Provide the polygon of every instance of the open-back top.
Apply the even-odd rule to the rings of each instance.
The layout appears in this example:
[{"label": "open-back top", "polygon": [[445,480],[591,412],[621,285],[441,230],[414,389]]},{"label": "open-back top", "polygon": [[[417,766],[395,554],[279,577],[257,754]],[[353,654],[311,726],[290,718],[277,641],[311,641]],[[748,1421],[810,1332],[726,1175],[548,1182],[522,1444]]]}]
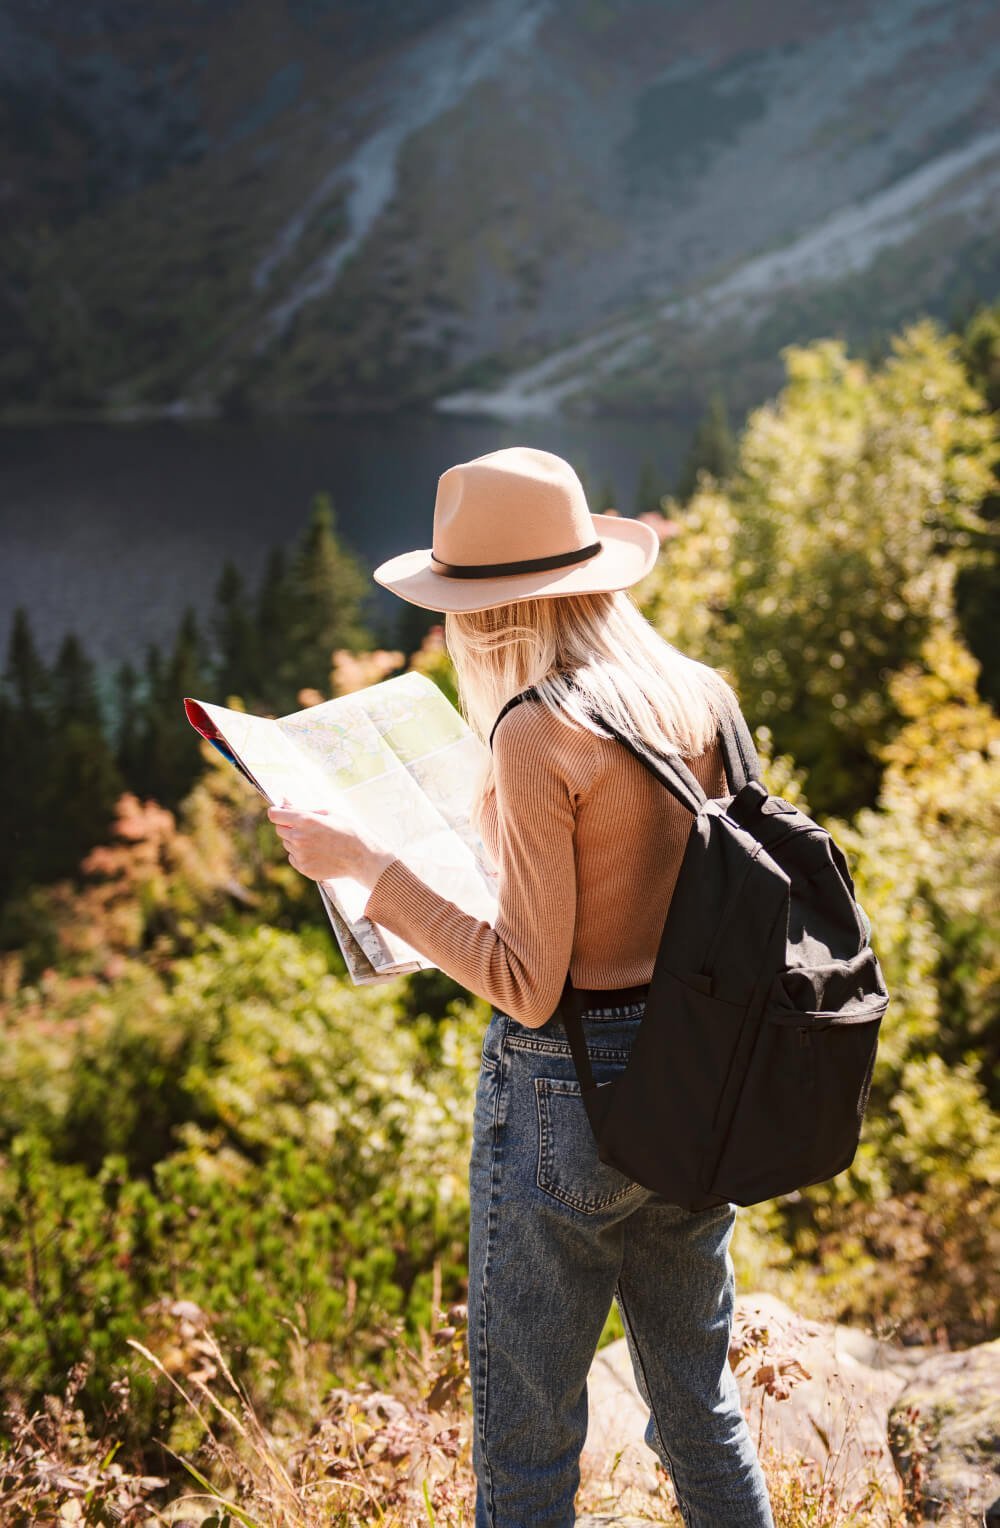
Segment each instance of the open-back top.
[{"label": "open-back top", "polygon": [[[568,968],[575,987],[617,989],[649,982],[664,921],[690,831],[691,815],[618,741],[564,725],[538,700],[526,700],[502,716],[493,737],[495,791],[486,800],[482,826],[484,842],[500,873],[495,926],[472,916],[429,888],[397,857],[381,872],[366,901],[366,915],[406,940],[466,988],[519,1022],[537,1026],[553,1014],[559,1002]],[[721,746],[717,740],[699,756],[685,760],[710,798],[728,794]]]}]

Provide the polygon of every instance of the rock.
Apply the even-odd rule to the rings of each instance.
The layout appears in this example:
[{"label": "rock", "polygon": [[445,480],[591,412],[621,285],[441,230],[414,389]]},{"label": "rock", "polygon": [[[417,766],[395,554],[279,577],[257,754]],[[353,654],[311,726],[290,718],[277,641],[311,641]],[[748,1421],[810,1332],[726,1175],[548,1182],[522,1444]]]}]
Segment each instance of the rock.
[{"label": "rock", "polygon": [[[740,1385],[745,1414],[762,1454],[771,1448],[779,1456],[803,1458],[842,1493],[858,1494],[873,1475],[896,1500],[902,1491],[887,1439],[888,1410],[915,1370],[938,1349],[899,1347],[847,1326],[806,1320],[773,1294],[760,1293],[737,1296],[731,1359]],[[612,1485],[650,1494],[662,1487],[664,1475],[643,1437],[648,1414],[635,1385],[624,1339],[606,1346],[595,1358],[589,1381],[590,1421],[582,1464],[588,1479],[613,1471]]]},{"label": "rock", "polygon": [[909,1482],[918,1464],[924,1522],[948,1521],[960,1514],[958,1521],[1000,1522],[1000,1384],[1000,1338],[965,1350],[940,1353],[926,1359],[910,1378],[893,1403],[888,1420],[888,1438],[900,1477]]},{"label": "rock", "polygon": [[756,1293],[737,1298],[733,1346],[757,1328],[764,1345],[735,1364],[746,1417],[762,1453],[769,1449],[782,1458],[802,1458],[845,1499],[859,1497],[869,1479],[876,1478],[891,1498],[900,1498],[901,1487],[887,1439],[888,1410],[911,1374],[936,1348],[908,1349],[847,1326],[803,1318],[772,1293]]},{"label": "rock", "polygon": [[588,1381],[589,1420],[587,1437],[581,1463],[582,1473],[602,1477],[614,1487],[622,1486],[648,1495],[653,1493],[662,1474],[657,1457],[645,1442],[643,1434],[648,1418],[648,1410],[637,1389],[625,1340],[619,1339],[599,1351],[592,1365]]}]

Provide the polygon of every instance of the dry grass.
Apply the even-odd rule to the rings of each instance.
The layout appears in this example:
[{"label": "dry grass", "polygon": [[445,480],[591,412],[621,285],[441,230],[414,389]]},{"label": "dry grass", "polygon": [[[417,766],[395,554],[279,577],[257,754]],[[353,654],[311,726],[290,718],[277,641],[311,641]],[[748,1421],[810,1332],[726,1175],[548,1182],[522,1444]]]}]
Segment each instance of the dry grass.
[{"label": "dry grass", "polygon": [[[923,1473],[918,1452],[911,1478],[900,1490],[890,1492],[874,1471],[849,1500],[837,1482],[841,1458],[854,1441],[854,1412],[848,1414],[843,1439],[835,1449],[823,1433],[818,1433],[825,1452],[822,1465],[814,1459],[781,1456],[765,1437],[766,1408],[760,1404],[755,1442],[767,1482],[776,1528],[908,1528],[922,1520],[920,1484]],[[788,1336],[773,1340],[767,1327],[747,1321],[734,1330],[729,1359],[734,1372],[750,1379],[752,1387],[779,1404],[789,1399],[797,1384],[809,1378]],[[655,1494],[628,1484],[616,1484],[615,1476],[619,1455],[609,1474],[584,1476],[578,1501],[579,1509],[602,1519],[682,1524],[683,1520],[666,1472],[657,1464]]]},{"label": "dry grass", "polygon": [[[186,1372],[178,1376],[150,1349],[135,1341],[135,1349],[182,1398],[203,1436],[192,1458],[171,1452],[195,1488],[178,1491],[178,1481],[129,1473],[115,1461],[116,1443],[89,1435],[76,1401],[86,1376],[81,1365],[72,1372],[64,1398],[48,1397],[43,1409],[30,1418],[15,1406],[8,1414],[8,1447],[0,1457],[0,1517],[6,1528],[39,1528],[46,1524],[195,1525],[205,1528],[386,1528],[470,1528],[474,1518],[464,1307],[453,1307],[413,1347],[399,1346],[391,1394],[364,1383],[315,1396],[309,1414],[316,1418],[308,1435],[285,1439],[265,1427],[206,1325],[193,1345]],[[892,1501],[874,1476],[856,1499],[845,1501],[831,1483],[839,1454],[831,1452],[822,1468],[814,1461],[777,1458],[764,1438],[762,1424],[756,1441],[769,1486],[776,1528],[907,1528],[920,1521],[920,1469]],[[578,1510],[612,1521],[619,1518],[669,1524],[682,1523],[666,1473],[659,1470],[655,1493],[619,1483],[614,1470],[582,1478]],[[804,1374],[793,1355],[768,1346],[763,1328],[740,1332],[730,1362],[753,1366],[754,1380],[780,1403]],[[309,1387],[307,1346],[296,1333],[295,1361],[303,1399]],[[128,1409],[128,1385],[124,1381],[115,1393],[118,1418]]]}]

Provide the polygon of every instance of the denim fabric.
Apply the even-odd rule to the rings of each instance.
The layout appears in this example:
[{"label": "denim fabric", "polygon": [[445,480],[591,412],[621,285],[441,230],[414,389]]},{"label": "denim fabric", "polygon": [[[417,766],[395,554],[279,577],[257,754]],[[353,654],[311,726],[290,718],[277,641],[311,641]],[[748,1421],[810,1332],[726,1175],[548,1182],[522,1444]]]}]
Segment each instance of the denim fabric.
[{"label": "denim fabric", "polygon": [[[731,1204],[693,1213],[667,1202],[599,1160],[561,1020],[557,1016],[535,1030],[494,1009],[483,1043],[470,1168],[469,1348],[474,1415],[473,1460],[477,1483],[476,1528],[566,1528],[574,1523],[580,1454],[587,1430],[587,1375],[613,1298],[619,1306],[638,1387],[651,1411],[645,1439],[670,1474],[687,1528],[774,1528],[765,1482],[728,1359],[736,1280],[729,1248],[738,1206]],[[642,1003],[584,1012],[584,1030],[597,1082],[612,1078],[624,1067],[644,1010]]]}]

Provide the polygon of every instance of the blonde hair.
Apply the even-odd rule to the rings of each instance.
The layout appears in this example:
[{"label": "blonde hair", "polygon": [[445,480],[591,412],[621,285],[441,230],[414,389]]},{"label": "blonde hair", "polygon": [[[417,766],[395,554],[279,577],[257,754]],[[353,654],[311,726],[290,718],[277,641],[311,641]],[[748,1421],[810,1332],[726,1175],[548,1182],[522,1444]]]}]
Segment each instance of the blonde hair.
[{"label": "blonde hair", "polygon": [[[461,709],[472,731],[485,742],[504,703],[527,686],[536,686],[541,700],[566,725],[608,735],[585,713],[588,702],[619,731],[661,753],[696,756],[712,743],[722,720],[738,703],[733,689],[718,671],[686,655],[658,634],[626,590],[521,600],[481,611],[445,614],[445,642],[456,673]],[[478,785],[476,817],[493,785],[492,755]]]}]

